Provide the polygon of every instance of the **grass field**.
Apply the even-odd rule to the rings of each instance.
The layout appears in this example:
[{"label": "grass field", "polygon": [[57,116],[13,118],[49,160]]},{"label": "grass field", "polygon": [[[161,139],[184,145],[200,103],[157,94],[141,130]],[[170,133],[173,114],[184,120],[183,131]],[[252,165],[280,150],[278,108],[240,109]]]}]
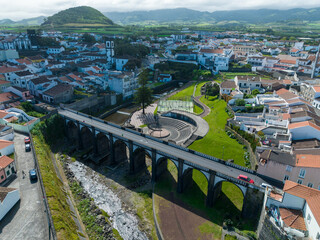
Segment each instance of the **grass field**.
[{"label": "grass field", "polygon": [[216,99],[216,97],[210,97],[206,100],[203,96],[200,100],[204,103],[211,108],[210,114],[204,118],[208,123],[210,128],[208,134],[203,138],[194,142],[189,148],[199,151],[212,156],[226,160],[229,159],[233,159],[236,164],[243,166],[245,166],[244,159],[244,151],[243,146],[238,143],[235,139],[231,139],[225,132],[225,125],[227,121],[228,116],[225,111],[226,105],[226,101]]},{"label": "grass field", "polygon": [[168,100],[180,100],[184,101],[182,100],[190,101],[193,94],[194,88],[194,87],[196,84],[197,83],[193,83],[193,84],[179,92],[178,92],[172,96],[167,99]]},{"label": "grass field", "polygon": [[42,135],[36,134],[38,135],[33,135],[35,149],[39,164],[41,174],[47,197],[49,206],[52,216],[54,227],[57,233],[58,239],[71,239],[69,240],[79,239],[77,232],[78,229],[72,217],[72,212],[67,201],[67,196],[65,191],[63,187],[63,184],[56,174],[54,166],[50,155],[51,151],[49,145],[45,141]]}]

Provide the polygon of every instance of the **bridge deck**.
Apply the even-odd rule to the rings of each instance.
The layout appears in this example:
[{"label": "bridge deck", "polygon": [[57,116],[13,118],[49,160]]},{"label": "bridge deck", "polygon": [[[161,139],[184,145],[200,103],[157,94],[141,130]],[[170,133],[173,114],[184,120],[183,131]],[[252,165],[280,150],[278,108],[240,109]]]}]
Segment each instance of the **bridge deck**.
[{"label": "bridge deck", "polygon": [[66,110],[59,110],[59,114],[68,118],[81,122],[81,124],[95,127],[96,130],[100,130],[104,132],[108,132],[114,135],[131,140],[141,146],[145,146],[147,148],[151,148],[155,149],[160,152],[167,154],[174,157],[182,159],[192,164],[189,165],[196,164],[203,168],[209,169],[220,173],[230,177],[237,178],[240,173],[249,177],[255,181],[255,185],[260,186],[262,182],[266,182],[263,180],[254,173],[250,173],[246,171],[230,166],[212,160],[178,148],[178,147],[171,146],[164,143],[161,143],[132,132],[127,131],[123,129],[112,126],[96,120],[82,114],[78,114],[74,112]]}]

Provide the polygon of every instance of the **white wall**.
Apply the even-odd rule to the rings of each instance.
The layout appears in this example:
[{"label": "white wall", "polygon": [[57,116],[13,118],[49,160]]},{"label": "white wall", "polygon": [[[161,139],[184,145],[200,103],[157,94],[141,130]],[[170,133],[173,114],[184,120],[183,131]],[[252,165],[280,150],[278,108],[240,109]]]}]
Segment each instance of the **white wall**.
[{"label": "white wall", "polygon": [[13,191],[8,193],[6,197],[2,203],[0,201],[0,220],[6,215],[15,204],[19,201],[20,197],[20,195],[19,190],[15,190]]},{"label": "white wall", "polygon": [[12,132],[3,136],[0,136],[0,140],[13,141],[14,137],[14,133],[12,130]]},{"label": "white wall", "polygon": [[13,153],[14,151],[14,144],[12,144],[6,147],[7,148],[0,149],[1,156],[7,155],[5,156],[7,156]]},{"label": "white wall", "polygon": [[320,131],[318,131],[314,128],[310,126],[304,126],[306,127],[302,127],[290,129],[289,130],[292,135],[292,140],[298,140],[311,139],[315,138],[319,140],[320,140]]},{"label": "white wall", "polygon": [[[308,204],[306,202],[304,210],[304,215],[306,226],[309,232],[309,237],[314,240],[316,240],[316,237],[319,232],[320,235],[320,228],[310,208]],[[309,214],[310,214],[311,218],[310,223],[307,219]]]},{"label": "white wall", "polygon": [[279,207],[283,207],[287,208],[303,210],[304,205],[305,201],[304,199],[287,193],[284,193],[282,202],[277,201],[271,198],[268,198],[267,202],[267,206],[270,207],[271,204]]}]

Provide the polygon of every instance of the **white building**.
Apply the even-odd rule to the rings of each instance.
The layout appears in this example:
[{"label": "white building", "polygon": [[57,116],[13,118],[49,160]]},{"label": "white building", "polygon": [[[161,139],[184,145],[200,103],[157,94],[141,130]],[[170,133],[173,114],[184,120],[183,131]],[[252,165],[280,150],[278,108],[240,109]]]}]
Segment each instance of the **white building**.
[{"label": "white building", "polygon": [[123,95],[123,99],[132,98],[136,88],[138,88],[138,83],[137,79],[132,72],[125,72],[113,71],[108,73],[108,85],[110,89],[110,90],[114,91]]},{"label": "white building", "polygon": [[292,138],[292,140],[299,140],[312,139],[316,139],[320,140],[320,127],[312,122],[310,121],[302,121],[304,122],[300,122],[292,123],[288,125],[288,130],[290,134],[291,132]]},{"label": "white building", "polygon": [[12,154],[14,151],[14,142],[5,140],[0,140],[0,155],[2,156],[7,155],[5,156]]},{"label": "white building", "polygon": [[[266,204],[269,208],[273,206],[277,207],[280,214],[279,220],[279,224],[284,230],[288,235],[295,236],[293,235],[302,237],[308,235],[309,239],[316,240],[320,239],[320,191],[315,189],[304,186],[291,181],[286,181],[283,190],[283,196],[276,199],[269,196]],[[269,194],[272,196],[272,193]],[[295,221],[291,220],[295,219]]]},{"label": "white building", "polygon": [[64,50],[65,52],[65,48],[63,47],[50,47],[47,49],[47,53],[50,54],[59,54],[63,52]]},{"label": "white building", "polygon": [[0,220],[2,220],[5,216],[11,209],[20,199],[20,194],[18,189],[12,188],[0,187]]}]

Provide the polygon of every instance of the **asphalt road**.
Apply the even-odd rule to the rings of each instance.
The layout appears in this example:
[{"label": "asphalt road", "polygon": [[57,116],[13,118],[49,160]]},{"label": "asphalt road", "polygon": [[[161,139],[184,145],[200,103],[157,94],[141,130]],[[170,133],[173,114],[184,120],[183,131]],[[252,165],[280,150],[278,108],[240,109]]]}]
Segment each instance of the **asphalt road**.
[{"label": "asphalt road", "polygon": [[[15,133],[14,143],[17,159],[16,163],[17,169],[17,178],[6,187],[18,188],[20,191],[20,202],[13,207],[0,223],[0,239],[3,240],[42,240],[49,239],[49,234],[48,230],[47,217],[44,208],[43,198],[40,187],[39,182],[31,182],[29,178],[29,170],[34,168],[34,160],[32,152],[25,152],[24,135]],[[22,170],[26,173],[26,177],[23,178],[22,174]]]},{"label": "asphalt road", "polygon": [[255,185],[259,186],[265,181],[256,175],[248,173],[232,167],[198,156],[189,152],[184,151],[169,145],[163,144],[136,134],[114,127],[81,115],[65,110],[59,110],[59,114],[81,122],[86,125],[89,125],[94,127],[111,133],[117,136],[125,138],[142,145],[155,149],[173,156],[187,161],[198,165],[202,167],[216,171],[221,173],[230,177],[237,178],[241,174],[243,174],[254,180]]}]

